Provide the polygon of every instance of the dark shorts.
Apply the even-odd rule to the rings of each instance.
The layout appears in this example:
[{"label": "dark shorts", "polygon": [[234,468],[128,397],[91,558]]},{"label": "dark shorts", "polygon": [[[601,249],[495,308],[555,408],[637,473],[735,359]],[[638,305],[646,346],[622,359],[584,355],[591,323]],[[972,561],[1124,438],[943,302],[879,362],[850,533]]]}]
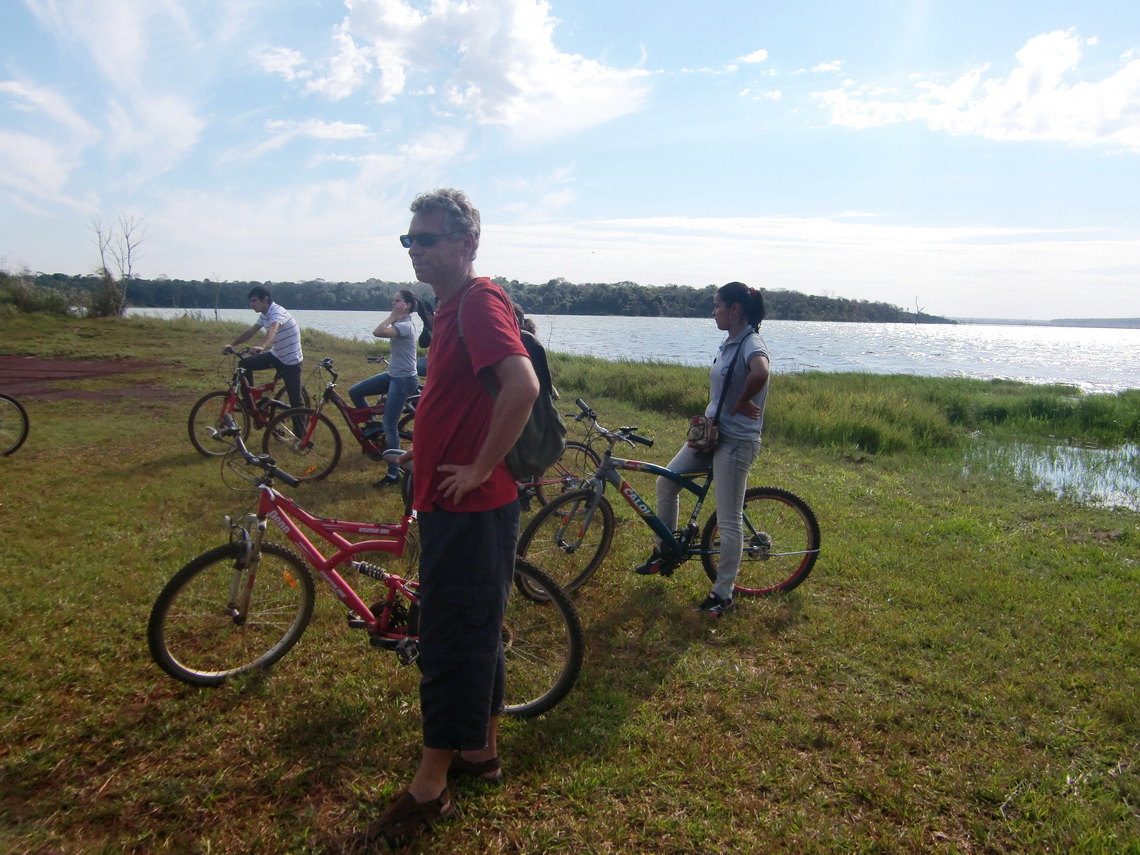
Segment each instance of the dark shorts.
[{"label": "dark shorts", "polygon": [[472,750],[485,746],[490,717],[502,711],[506,671],[502,647],[502,626],[512,581],[520,513],[517,501],[492,511],[457,513],[437,510],[418,514],[421,537],[419,643],[422,674],[420,693],[425,748]]}]

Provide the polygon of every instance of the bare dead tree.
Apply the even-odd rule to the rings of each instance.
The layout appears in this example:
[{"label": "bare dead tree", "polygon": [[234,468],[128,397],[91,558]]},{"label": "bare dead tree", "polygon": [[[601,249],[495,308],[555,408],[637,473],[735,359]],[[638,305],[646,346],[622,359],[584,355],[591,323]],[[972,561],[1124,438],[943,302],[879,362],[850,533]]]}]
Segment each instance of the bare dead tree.
[{"label": "bare dead tree", "polygon": [[122,284],[118,313],[121,316],[125,311],[128,286],[133,274],[133,264],[140,254],[139,247],[146,241],[146,233],[142,228],[140,219],[121,212],[119,216],[116,238],[111,247],[111,252],[119,272],[119,279]]},{"label": "bare dead tree", "polygon": [[139,248],[147,239],[139,218],[120,213],[115,225],[106,224],[98,215],[91,216],[90,227],[94,234],[100,257],[100,263],[97,274],[104,283],[106,292],[97,299],[95,308],[96,314],[121,315],[125,312],[128,286],[133,274],[134,263],[140,256]]},{"label": "bare dead tree", "polygon": [[915,320],[915,324],[918,324],[920,318],[924,311],[924,307],[920,307],[918,301],[917,296],[915,302],[916,309]]}]

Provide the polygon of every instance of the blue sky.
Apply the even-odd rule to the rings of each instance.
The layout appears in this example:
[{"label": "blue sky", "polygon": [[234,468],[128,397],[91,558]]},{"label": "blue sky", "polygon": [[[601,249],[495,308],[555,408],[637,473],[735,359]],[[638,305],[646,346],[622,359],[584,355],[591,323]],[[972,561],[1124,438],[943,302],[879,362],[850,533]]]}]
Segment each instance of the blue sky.
[{"label": "blue sky", "polygon": [[466,189],[484,215],[478,272],[529,281],[672,283],[697,286],[737,279],[762,287],[874,300],[956,317],[1140,317],[1140,8],[1134,0],[814,2],[629,0],[424,0],[18,0],[0,5],[0,263],[8,268],[83,274],[99,262],[90,220],[136,217],[147,235],[135,270],[142,276],[226,280],[410,280],[411,266],[395,238],[407,229],[411,197],[439,185]]}]

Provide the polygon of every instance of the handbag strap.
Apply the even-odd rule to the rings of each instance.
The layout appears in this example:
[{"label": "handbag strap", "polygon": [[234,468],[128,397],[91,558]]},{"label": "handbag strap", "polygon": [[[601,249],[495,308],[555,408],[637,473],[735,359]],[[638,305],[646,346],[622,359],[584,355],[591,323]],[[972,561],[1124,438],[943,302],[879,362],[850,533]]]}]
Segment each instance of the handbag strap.
[{"label": "handbag strap", "polygon": [[719,424],[719,421],[731,380],[732,375],[744,342],[747,338],[747,335],[738,345],[727,373],[718,404],[713,420],[713,424]]}]

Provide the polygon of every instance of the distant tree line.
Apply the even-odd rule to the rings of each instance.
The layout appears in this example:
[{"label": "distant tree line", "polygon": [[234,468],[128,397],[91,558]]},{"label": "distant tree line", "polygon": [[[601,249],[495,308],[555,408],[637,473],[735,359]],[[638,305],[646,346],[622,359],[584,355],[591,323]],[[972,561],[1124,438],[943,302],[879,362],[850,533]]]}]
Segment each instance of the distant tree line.
[{"label": "distant tree line", "polygon": [[[161,277],[154,279],[131,278],[127,285],[127,303],[137,307],[180,308],[190,309],[247,308],[247,291],[258,284],[269,288],[277,301],[288,309],[386,312],[397,289],[407,288],[432,301],[432,291],[423,284],[370,279],[362,283],[334,282],[318,279],[302,282],[220,282],[209,280],[183,280]],[[643,286],[627,281],[612,283],[572,283],[560,278],[538,285],[497,277],[495,281],[529,314],[602,315],[658,317],[708,317],[716,285],[699,288],[675,285]],[[954,323],[947,318],[909,311],[886,303],[805,294],[786,290],[763,290],[768,319],[856,322]],[[101,286],[99,277],[36,273],[33,278],[38,287],[89,294]]]}]

